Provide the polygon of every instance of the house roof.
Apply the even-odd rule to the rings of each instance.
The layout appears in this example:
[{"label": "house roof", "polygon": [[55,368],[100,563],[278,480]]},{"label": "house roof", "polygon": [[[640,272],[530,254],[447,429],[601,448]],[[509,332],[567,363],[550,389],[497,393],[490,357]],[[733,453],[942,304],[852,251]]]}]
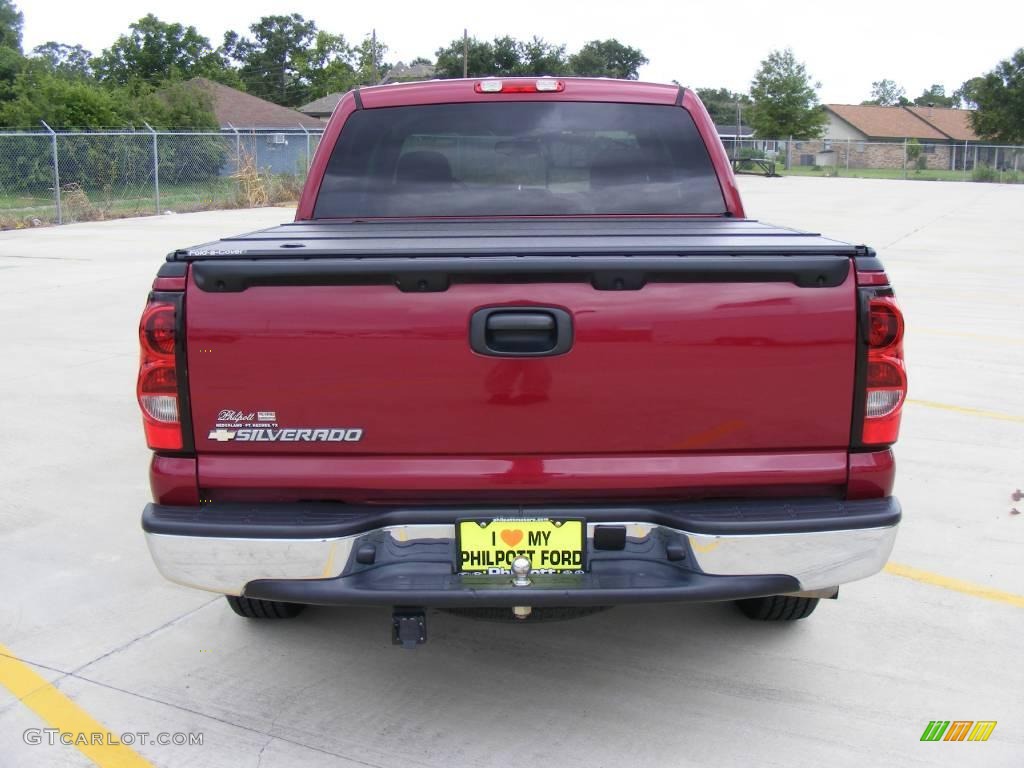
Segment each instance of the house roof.
[{"label": "house roof", "polygon": [[406,65],[404,62],[399,62],[389,70],[382,82],[385,83],[415,80],[424,80],[433,78],[437,69],[434,65],[426,63],[418,63]]},{"label": "house roof", "polygon": [[870,138],[913,138],[929,140],[946,140],[948,136],[912,112],[901,107],[891,107],[868,105],[853,105],[827,104],[826,108]]},{"label": "house roof", "polygon": [[974,131],[970,117],[973,111],[969,110],[934,107],[909,107],[905,108],[952,139],[960,141],[976,141],[980,138]]},{"label": "house roof", "polygon": [[330,116],[344,95],[343,92],[329,94],[297,108],[299,111],[311,116]]},{"label": "house roof", "polygon": [[325,122],[287,107],[282,106],[230,87],[201,77],[190,79],[189,83],[200,88],[211,96],[216,119],[222,128],[232,127],[242,130],[294,129],[300,127],[322,129]]},{"label": "house roof", "polygon": [[[735,136],[737,133],[737,126],[735,122],[731,123],[715,123],[716,132],[721,136]],[[753,136],[753,130],[750,126],[741,123],[739,126],[739,131],[738,135],[741,137],[749,137]]]},{"label": "house roof", "polygon": [[[419,80],[428,80],[434,77],[436,69],[434,65],[421,63],[407,65],[402,62],[397,62],[388,72],[380,84],[389,84]],[[299,111],[311,116],[330,116],[343,96],[345,92],[337,92],[325,96],[299,107]]]}]

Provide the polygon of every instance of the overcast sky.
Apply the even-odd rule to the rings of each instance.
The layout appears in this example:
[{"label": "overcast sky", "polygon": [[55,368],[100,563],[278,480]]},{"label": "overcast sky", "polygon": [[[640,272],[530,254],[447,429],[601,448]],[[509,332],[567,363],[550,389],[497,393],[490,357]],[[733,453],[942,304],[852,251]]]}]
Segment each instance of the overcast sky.
[{"label": "overcast sky", "polygon": [[465,25],[475,37],[487,39],[506,34],[525,39],[533,35],[567,45],[570,52],[588,40],[612,37],[642,50],[652,62],[639,73],[644,80],[746,91],[762,57],[772,48],[792,47],[821,87],[819,94],[823,102],[856,103],[869,97],[871,82],[885,77],[898,81],[912,99],[933,83],[945,84],[948,94],[969,77],[983,73],[1024,45],[1024,3],[1017,1],[944,4],[865,0],[847,3],[659,2],[636,0],[615,3],[511,2],[443,0],[326,3],[296,0],[286,3],[251,0],[238,3],[210,0],[106,0],[98,4],[64,0],[17,2],[24,14],[24,49],[46,42],[79,43],[98,54],[135,20],[151,11],[163,20],[192,24],[216,46],[227,28],[242,31],[262,15],[296,12],[316,21],[319,27],[357,41],[375,26],[379,39],[390,47],[388,61],[410,60],[418,56],[433,57],[437,48],[460,36]]}]

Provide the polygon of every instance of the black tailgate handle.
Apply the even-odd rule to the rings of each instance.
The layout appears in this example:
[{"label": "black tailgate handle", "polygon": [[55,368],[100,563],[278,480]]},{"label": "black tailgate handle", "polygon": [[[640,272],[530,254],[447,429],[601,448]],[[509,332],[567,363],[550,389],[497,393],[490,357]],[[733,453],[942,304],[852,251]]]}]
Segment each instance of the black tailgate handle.
[{"label": "black tailgate handle", "polygon": [[512,357],[530,357],[559,355],[569,351],[573,342],[573,333],[571,317],[567,311],[557,308],[529,306],[525,307],[511,307],[506,306],[479,309],[472,315],[470,325],[470,344],[473,350],[482,355]]}]

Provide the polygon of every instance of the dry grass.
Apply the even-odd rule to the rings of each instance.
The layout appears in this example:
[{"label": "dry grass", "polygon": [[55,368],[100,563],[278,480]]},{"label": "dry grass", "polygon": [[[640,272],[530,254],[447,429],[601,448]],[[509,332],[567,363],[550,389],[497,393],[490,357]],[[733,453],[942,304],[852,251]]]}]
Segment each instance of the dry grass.
[{"label": "dry grass", "polygon": [[238,207],[252,208],[295,203],[301,195],[305,179],[301,174],[273,174],[266,170],[261,170],[257,165],[254,156],[243,149],[237,160],[237,170],[230,177],[237,185],[236,199]]},{"label": "dry grass", "polygon": [[270,199],[269,189],[272,183],[272,178],[267,174],[261,173],[254,156],[243,149],[237,159],[237,170],[231,176],[238,186],[237,195],[239,206],[251,208],[268,206]]},{"label": "dry grass", "polygon": [[92,202],[84,189],[78,183],[71,183],[61,187],[61,199],[63,215],[65,222],[99,221],[106,218],[103,210]]}]

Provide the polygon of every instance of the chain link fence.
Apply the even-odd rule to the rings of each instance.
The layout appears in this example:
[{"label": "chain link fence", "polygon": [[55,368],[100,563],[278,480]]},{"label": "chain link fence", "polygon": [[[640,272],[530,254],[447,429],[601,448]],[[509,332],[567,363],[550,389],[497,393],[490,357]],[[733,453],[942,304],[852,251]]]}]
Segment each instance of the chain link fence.
[{"label": "chain link fence", "polygon": [[1024,147],[963,142],[923,142],[913,139],[868,142],[854,139],[770,140],[728,137],[722,141],[738,172],[789,175],[845,176],[850,177],[1024,183]]},{"label": "chain link fence", "polygon": [[146,131],[76,132],[0,132],[0,228],[18,228],[143,215],[268,205],[296,201],[323,131],[278,131],[254,132],[168,132]]},{"label": "chain link fence", "polygon": [[[147,131],[65,132],[0,132],[0,228],[6,229],[144,215],[282,204],[297,200],[322,131],[296,129],[258,132],[169,132]],[[801,141],[726,138],[722,141],[738,172],[748,173],[1024,183],[1024,147],[950,142],[924,143],[911,139],[880,142],[820,139]]]}]

